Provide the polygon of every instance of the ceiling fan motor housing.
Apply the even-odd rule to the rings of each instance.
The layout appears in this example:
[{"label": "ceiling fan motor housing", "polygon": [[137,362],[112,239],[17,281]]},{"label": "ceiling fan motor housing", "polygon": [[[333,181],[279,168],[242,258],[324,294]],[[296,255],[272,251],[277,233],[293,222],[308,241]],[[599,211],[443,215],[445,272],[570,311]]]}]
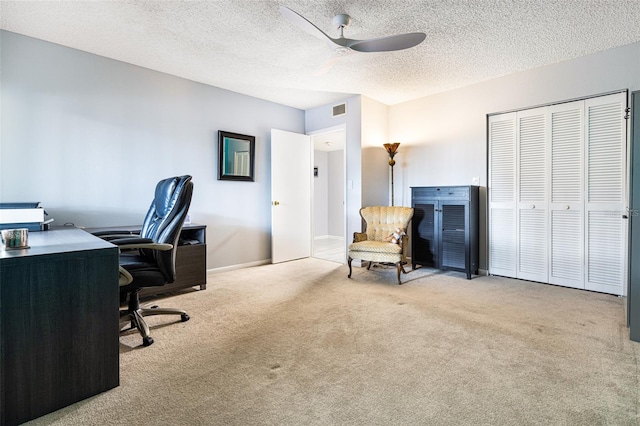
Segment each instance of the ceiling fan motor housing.
[{"label": "ceiling fan motor housing", "polygon": [[339,29],[347,27],[350,23],[351,22],[351,18],[349,15],[345,14],[338,14],[340,15],[336,15],[333,19],[333,24]]}]

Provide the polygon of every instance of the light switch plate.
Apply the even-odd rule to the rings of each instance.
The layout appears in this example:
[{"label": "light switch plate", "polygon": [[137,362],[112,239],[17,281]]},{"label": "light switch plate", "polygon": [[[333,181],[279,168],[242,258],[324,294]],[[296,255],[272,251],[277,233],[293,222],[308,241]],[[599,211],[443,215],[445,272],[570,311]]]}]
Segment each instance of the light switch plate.
[{"label": "light switch plate", "polygon": [[480,179],[479,177],[473,177],[472,180],[472,185],[476,185],[475,186],[479,185]]}]

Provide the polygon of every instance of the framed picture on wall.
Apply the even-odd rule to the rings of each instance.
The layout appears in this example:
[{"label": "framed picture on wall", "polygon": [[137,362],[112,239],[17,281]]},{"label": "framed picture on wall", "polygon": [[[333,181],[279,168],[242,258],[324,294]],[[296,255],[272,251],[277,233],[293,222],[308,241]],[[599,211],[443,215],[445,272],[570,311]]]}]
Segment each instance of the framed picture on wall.
[{"label": "framed picture on wall", "polygon": [[218,180],[247,181],[254,181],[255,137],[246,135],[223,131],[219,131],[218,144],[219,144],[218,157]]}]

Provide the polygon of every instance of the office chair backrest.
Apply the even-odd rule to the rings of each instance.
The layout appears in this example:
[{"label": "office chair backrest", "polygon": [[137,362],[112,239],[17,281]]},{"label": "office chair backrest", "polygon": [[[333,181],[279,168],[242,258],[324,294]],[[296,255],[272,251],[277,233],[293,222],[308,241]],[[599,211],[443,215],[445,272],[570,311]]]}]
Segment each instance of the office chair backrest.
[{"label": "office chair backrest", "polygon": [[157,251],[147,250],[143,251],[143,255],[154,257],[161,271],[167,280],[167,284],[175,281],[175,259],[179,236],[191,202],[193,189],[192,176],[187,175],[163,179],[156,186],[154,199],[146,216],[139,236],[152,239],[155,243],[171,243],[175,248],[167,251]]}]

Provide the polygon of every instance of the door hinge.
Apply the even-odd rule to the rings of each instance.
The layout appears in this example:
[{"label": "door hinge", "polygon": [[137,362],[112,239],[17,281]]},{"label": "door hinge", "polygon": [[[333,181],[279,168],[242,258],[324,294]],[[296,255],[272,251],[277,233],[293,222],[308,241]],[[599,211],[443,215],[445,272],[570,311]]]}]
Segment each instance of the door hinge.
[{"label": "door hinge", "polygon": [[631,108],[629,107],[625,108],[626,115],[625,113],[624,119],[629,119],[630,117]]}]

